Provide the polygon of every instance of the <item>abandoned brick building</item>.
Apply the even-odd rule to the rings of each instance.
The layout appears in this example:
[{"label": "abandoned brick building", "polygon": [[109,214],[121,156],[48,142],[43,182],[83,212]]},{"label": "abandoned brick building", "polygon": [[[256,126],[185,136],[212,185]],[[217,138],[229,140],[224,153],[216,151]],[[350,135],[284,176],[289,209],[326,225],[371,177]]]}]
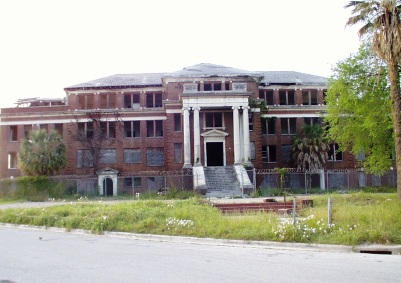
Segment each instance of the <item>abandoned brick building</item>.
[{"label": "abandoned brick building", "polygon": [[[290,148],[293,136],[299,133],[303,123],[320,123],[325,109],[324,98],[327,86],[327,78],[297,72],[265,71],[257,72],[210,64],[200,64],[170,73],[148,73],[115,75],[64,88],[67,97],[58,99],[44,99],[36,98],[18,100],[16,108],[1,108],[1,137],[0,178],[16,177],[21,175],[18,165],[18,153],[22,138],[27,138],[31,130],[41,129],[58,131],[67,147],[68,166],[63,170],[62,175],[93,175],[104,176],[99,182],[100,194],[116,194],[133,185],[144,186],[144,180],[140,177],[143,172],[190,170],[194,176],[192,186],[197,189],[206,188],[208,168],[224,167],[233,170],[236,177],[242,180],[242,187],[250,186],[249,179],[243,168],[271,169],[279,167],[293,167]],[[354,165],[353,157],[339,152],[333,142],[330,154],[330,168],[347,168]],[[121,184],[117,184],[117,176],[127,176]],[[103,187],[107,184],[113,188],[108,191]],[[225,171],[219,171],[219,175],[230,175]]]}]

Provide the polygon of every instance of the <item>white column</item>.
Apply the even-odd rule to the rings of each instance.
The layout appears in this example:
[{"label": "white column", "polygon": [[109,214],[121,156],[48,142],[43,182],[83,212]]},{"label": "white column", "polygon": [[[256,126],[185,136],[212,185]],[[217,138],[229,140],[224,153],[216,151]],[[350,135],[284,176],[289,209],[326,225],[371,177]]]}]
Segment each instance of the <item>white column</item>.
[{"label": "white column", "polygon": [[201,159],[200,140],[200,133],[199,114],[200,109],[199,107],[195,107],[194,109],[193,107],[194,113],[194,166],[196,165],[200,165],[201,163]]},{"label": "white column", "polygon": [[185,107],[184,109],[183,107],[184,115],[184,168],[191,168],[191,154],[190,135],[190,130],[189,111],[189,107]]},{"label": "white column", "polygon": [[250,161],[250,145],[249,126],[249,119],[248,114],[249,116],[248,109],[249,111],[249,106],[243,106],[243,136],[244,160],[245,163],[249,163]]},{"label": "white column", "polygon": [[232,107],[233,111],[233,122],[234,142],[234,164],[239,164],[241,163],[240,156],[240,144],[239,125],[239,114],[238,107]]}]

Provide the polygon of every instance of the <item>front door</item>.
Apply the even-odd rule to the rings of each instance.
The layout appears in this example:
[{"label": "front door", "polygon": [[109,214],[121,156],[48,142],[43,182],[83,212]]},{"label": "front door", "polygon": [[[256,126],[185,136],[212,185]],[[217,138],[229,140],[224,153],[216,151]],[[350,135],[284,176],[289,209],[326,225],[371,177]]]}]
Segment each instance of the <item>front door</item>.
[{"label": "front door", "polygon": [[207,166],[224,166],[224,143],[222,142],[207,142],[206,145],[206,156]]},{"label": "front door", "polygon": [[113,196],[113,182],[111,178],[105,178],[103,181],[103,195],[106,196]]}]

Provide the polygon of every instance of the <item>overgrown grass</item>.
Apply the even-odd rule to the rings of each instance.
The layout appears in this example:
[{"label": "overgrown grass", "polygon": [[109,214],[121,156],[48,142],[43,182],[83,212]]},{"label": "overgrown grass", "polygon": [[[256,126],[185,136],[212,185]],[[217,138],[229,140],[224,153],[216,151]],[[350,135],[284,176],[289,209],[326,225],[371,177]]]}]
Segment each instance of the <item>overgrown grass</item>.
[{"label": "overgrown grass", "polygon": [[134,200],[111,205],[95,203],[77,203],[37,209],[14,209],[0,210],[0,222],[51,227],[61,227],[67,230],[76,229],[90,230],[94,233],[101,233],[105,231],[116,231],[155,234],[251,240],[338,244],[353,245],[368,243],[401,244],[401,208],[396,198],[396,194],[353,193],[349,195],[341,194],[330,195],[333,200],[333,225],[328,225],[327,216],[327,201],[329,196],[313,196],[314,207],[303,209],[299,214],[295,226],[291,218],[283,219],[272,213],[255,212],[251,213],[224,215],[216,208],[203,199],[194,197],[186,200]]}]

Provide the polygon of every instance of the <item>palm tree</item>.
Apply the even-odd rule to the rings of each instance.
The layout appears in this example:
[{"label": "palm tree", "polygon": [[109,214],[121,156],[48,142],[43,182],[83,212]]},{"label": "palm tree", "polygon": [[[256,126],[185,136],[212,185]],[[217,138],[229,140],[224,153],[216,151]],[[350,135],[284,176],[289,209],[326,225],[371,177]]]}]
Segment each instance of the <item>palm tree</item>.
[{"label": "palm tree", "polygon": [[291,147],[292,153],[292,157],[298,169],[313,171],[316,171],[323,168],[328,159],[328,154],[329,146],[327,142],[323,136],[324,130],[318,125],[314,125],[304,124],[302,127],[302,132],[301,136],[295,138]]},{"label": "palm tree", "polygon": [[401,23],[400,19],[401,11],[401,0],[367,0],[363,1],[350,1],[344,8],[353,8],[352,12],[353,16],[348,19],[346,25],[350,26],[355,24],[362,23],[362,27],[359,30],[360,37],[367,35],[371,36],[372,48],[376,55],[387,63],[388,76],[389,78],[392,103],[392,113],[394,128],[395,150],[396,155],[397,185],[398,199],[401,203],[401,108],[400,85],[400,77],[398,68],[401,57]]},{"label": "palm tree", "polygon": [[54,131],[48,134],[45,130],[40,130],[30,132],[30,139],[23,139],[19,153],[19,168],[26,174],[32,176],[37,175],[50,176],[56,174],[67,165],[66,152],[66,148],[57,132]]}]

